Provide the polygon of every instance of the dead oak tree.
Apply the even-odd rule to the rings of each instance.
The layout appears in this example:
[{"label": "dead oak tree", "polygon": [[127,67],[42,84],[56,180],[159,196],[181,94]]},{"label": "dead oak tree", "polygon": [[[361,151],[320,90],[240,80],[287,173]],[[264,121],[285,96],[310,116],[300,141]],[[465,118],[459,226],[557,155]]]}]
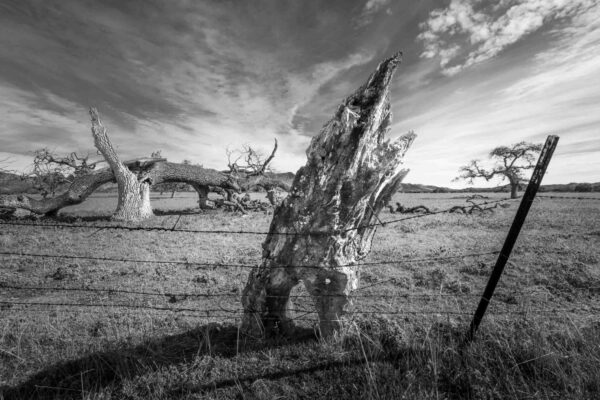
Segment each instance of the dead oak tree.
[{"label": "dead oak tree", "polygon": [[286,333],[294,330],[288,303],[291,289],[302,281],[314,299],[319,317],[321,333],[326,336],[339,327],[340,319],[349,304],[349,294],[358,287],[358,266],[356,262],[368,254],[375,230],[371,222],[398,189],[401,181],[408,171],[401,168],[403,156],[415,137],[412,132],[394,141],[384,140],[391,121],[389,98],[389,85],[400,58],[399,54],[382,62],[364,85],[342,103],[333,117],[312,140],[307,152],[307,163],[297,173],[289,194],[275,210],[267,238],[263,244],[263,257],[261,265],[252,271],[243,292],[242,301],[245,312],[241,328],[248,334],[258,336],[279,331]]},{"label": "dead oak tree", "polygon": [[232,194],[241,191],[246,187],[259,184],[266,188],[273,187],[288,188],[285,183],[269,177],[263,173],[274,156],[276,147],[268,158],[256,170],[238,170],[235,174],[228,171],[223,172],[188,163],[172,163],[163,158],[145,158],[127,161],[121,161],[113,147],[106,129],[100,120],[97,110],[92,108],[90,112],[92,123],[92,134],[98,150],[104,157],[110,168],[95,170],[86,158],[71,156],[61,158],[44,154],[43,160],[57,164],[62,167],[71,164],[80,166],[78,173],[74,173],[68,180],[66,187],[62,193],[42,199],[24,195],[0,195],[0,207],[12,209],[24,209],[37,214],[52,216],[64,207],[82,202],[99,187],[107,183],[116,181],[118,186],[118,206],[113,216],[114,220],[137,221],[153,216],[150,203],[149,190],[150,186],[163,183],[186,183],[192,186],[198,194],[200,208],[213,208],[208,196],[209,192],[216,191],[232,197],[230,204],[244,212],[243,206],[233,199]]},{"label": "dead oak tree", "polygon": [[279,145],[275,138],[273,148],[269,156],[266,157],[249,145],[244,145],[241,150],[226,150],[229,170],[224,172],[233,175],[240,185],[242,191],[247,192],[256,187],[260,187],[267,192],[267,197],[271,205],[277,205],[278,201],[278,197],[276,190],[290,191],[290,186],[286,183],[268,176],[271,171],[270,164],[274,158]]},{"label": "dead oak tree", "polygon": [[101,122],[97,110],[91,107],[89,111],[92,124],[91,130],[96,148],[100,151],[113,173],[118,187],[118,203],[117,208],[112,217],[114,220],[131,221],[137,221],[145,219],[153,215],[152,208],[150,204],[150,183],[146,180],[138,180],[137,175],[130,170],[120,159],[115,151],[109,138],[106,129]]}]

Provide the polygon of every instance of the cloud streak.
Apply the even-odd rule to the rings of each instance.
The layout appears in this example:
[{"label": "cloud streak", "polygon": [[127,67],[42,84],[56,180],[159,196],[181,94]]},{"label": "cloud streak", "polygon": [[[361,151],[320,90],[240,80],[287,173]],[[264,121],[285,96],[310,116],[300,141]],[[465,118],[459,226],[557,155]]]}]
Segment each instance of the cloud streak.
[{"label": "cloud streak", "polygon": [[[7,41],[0,52],[0,84],[11,87],[0,106],[2,114],[17,110],[2,127],[6,133],[0,137],[0,147],[22,154],[36,147],[57,144],[65,148],[71,137],[69,146],[82,146],[87,139],[87,105],[97,105],[112,129],[113,141],[123,143],[124,157],[140,155],[163,147],[163,154],[182,152],[181,158],[190,158],[211,166],[223,166],[225,145],[239,146],[244,143],[269,147],[274,137],[279,137],[281,149],[294,148],[295,155],[301,155],[309,140],[309,135],[298,121],[305,117],[300,110],[316,96],[323,85],[347,70],[370,62],[375,54],[361,49],[340,51],[332,37],[332,22],[314,6],[265,8],[258,2],[254,6],[225,4],[218,7],[198,2],[179,2],[169,5],[156,1],[119,3],[119,2],[66,1],[43,7],[35,3],[8,1],[2,5],[5,17],[0,26],[0,36]],[[305,22],[296,20],[303,12],[315,28],[307,37],[297,36],[294,27]],[[313,42],[311,35],[332,43],[321,46],[318,55],[310,51]],[[297,156],[280,159],[280,168],[291,169],[297,165]],[[26,130],[30,141],[15,140]],[[272,48],[280,42],[286,43],[286,47]],[[160,143],[166,135],[171,139],[168,143]],[[46,115],[49,119],[41,120],[38,115]]]},{"label": "cloud streak", "polygon": [[425,49],[420,56],[427,58],[439,57],[442,73],[451,76],[466,68],[493,58],[506,48],[551,23],[585,15],[596,5],[594,0],[513,0],[487,4],[479,0],[452,0],[448,8],[435,10],[430,13],[428,20],[421,24],[422,31],[418,37],[424,44]]},{"label": "cloud streak", "polygon": [[[294,171],[305,162],[304,150],[342,100],[364,82],[380,60],[401,49],[405,56],[390,93],[394,122],[392,137],[413,129],[419,135],[407,157],[410,181],[448,186],[459,165],[484,156],[493,147],[523,140],[542,141],[547,133],[558,133],[562,138],[547,182],[574,180],[569,174],[600,181],[597,147],[592,143],[600,127],[596,110],[600,94],[597,71],[600,60],[600,5],[590,5],[590,1],[524,0],[452,2],[442,10],[436,1],[349,0],[341,2],[261,0],[250,2],[219,2],[139,0],[63,0],[59,1],[5,0],[0,3],[0,121],[0,159],[9,156],[23,165],[34,149],[46,146],[62,152],[93,150],[86,107],[97,106],[123,159],[147,155],[157,150],[173,161],[186,159],[219,169],[226,164],[225,148],[249,144],[268,152],[275,136],[280,144],[274,167],[282,171]],[[470,63],[469,73],[459,73]]]},{"label": "cloud streak", "polygon": [[391,0],[367,0],[362,9],[360,13],[355,19],[356,26],[359,28],[362,28],[369,24],[373,22],[377,13],[384,11],[387,15],[391,15],[392,11],[390,7]]}]

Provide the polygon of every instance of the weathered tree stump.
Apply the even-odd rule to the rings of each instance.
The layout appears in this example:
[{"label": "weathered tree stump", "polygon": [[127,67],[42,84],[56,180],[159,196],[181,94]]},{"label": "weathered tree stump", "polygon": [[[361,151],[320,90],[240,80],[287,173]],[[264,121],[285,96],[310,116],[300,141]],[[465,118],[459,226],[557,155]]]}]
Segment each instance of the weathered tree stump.
[{"label": "weathered tree stump", "polygon": [[400,59],[399,54],[382,62],[364,85],[342,103],[332,118],[313,139],[307,151],[307,163],[297,173],[290,193],[275,210],[269,233],[263,245],[263,259],[261,264],[251,272],[242,297],[245,312],[241,327],[246,334],[257,336],[274,333],[292,333],[294,327],[288,308],[290,290],[301,281],[314,299],[319,317],[321,334],[328,335],[340,326],[340,319],[349,304],[349,293],[358,287],[358,266],[356,262],[368,254],[375,227],[371,222],[398,189],[401,181],[408,171],[401,168],[403,156],[416,136],[411,132],[392,142],[383,140],[391,121],[389,98],[389,84]]},{"label": "weathered tree stump", "polygon": [[92,134],[94,138],[95,145],[104,157],[113,173],[118,186],[118,203],[117,208],[112,217],[114,220],[131,221],[137,221],[145,219],[153,215],[152,208],[150,204],[150,185],[148,181],[139,181],[137,175],[131,171],[119,158],[107,134],[106,129],[101,122],[96,108],[90,108],[90,113],[92,124]]}]

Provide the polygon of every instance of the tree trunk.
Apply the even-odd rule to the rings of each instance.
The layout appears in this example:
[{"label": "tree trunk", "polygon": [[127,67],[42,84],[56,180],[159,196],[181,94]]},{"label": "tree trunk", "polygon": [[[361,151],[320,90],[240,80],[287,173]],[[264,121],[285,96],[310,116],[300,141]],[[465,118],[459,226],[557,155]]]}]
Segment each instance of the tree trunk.
[{"label": "tree trunk", "polygon": [[195,189],[198,194],[198,203],[200,209],[216,209],[215,205],[213,201],[209,200],[208,196],[209,192],[209,186],[200,185],[196,183],[192,183],[191,186]]},{"label": "tree trunk", "polygon": [[90,114],[92,122],[92,134],[94,138],[95,145],[102,154],[109,165],[116,179],[118,188],[118,203],[117,208],[112,217],[114,220],[127,221],[139,221],[153,216],[149,195],[149,182],[145,181],[138,181],[138,177],[124,165],[119,158],[110,141],[105,128],[100,121],[98,113],[95,108],[90,108]]},{"label": "tree trunk", "polygon": [[272,206],[278,206],[281,201],[281,197],[275,189],[269,189],[266,196]]},{"label": "tree trunk", "polygon": [[118,203],[117,208],[111,219],[122,221],[129,221],[133,222],[143,220],[153,216],[153,212],[151,206],[149,196],[149,186],[148,182],[139,182],[136,175],[130,172],[119,179],[117,175],[118,195]]},{"label": "tree trunk", "polygon": [[511,199],[515,199],[518,197],[519,181],[517,180],[515,181],[511,179],[509,182],[510,182]]},{"label": "tree trunk", "polygon": [[216,170],[194,165],[174,163],[166,162],[158,162],[154,163],[148,167],[143,168],[140,172],[140,180],[144,181],[148,181],[153,185],[172,182],[183,182],[191,185],[210,186],[214,186],[236,191],[241,190],[235,179],[228,175]]},{"label": "tree trunk", "polygon": [[307,151],[308,162],[297,173],[289,195],[275,211],[268,236],[263,244],[263,257],[261,265],[252,271],[243,292],[242,301],[245,312],[241,327],[248,335],[261,336],[267,333],[288,333],[293,331],[293,323],[288,311],[289,293],[301,280],[315,301],[322,335],[329,335],[337,328],[349,302],[348,295],[358,287],[358,267],[356,262],[368,254],[374,232],[373,219],[398,189],[401,181],[408,171],[401,169],[402,158],[415,137],[411,132],[392,142],[383,140],[391,121],[389,99],[389,86],[393,73],[400,61],[400,54],[382,62],[364,85],[344,101],[333,117],[313,139]]}]

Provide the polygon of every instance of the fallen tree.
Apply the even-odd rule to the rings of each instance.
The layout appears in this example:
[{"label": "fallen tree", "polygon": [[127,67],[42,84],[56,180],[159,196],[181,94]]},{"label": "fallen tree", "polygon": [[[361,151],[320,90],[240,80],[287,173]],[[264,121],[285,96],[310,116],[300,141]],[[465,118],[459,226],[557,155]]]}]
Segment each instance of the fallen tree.
[{"label": "fallen tree", "polygon": [[280,189],[289,191],[289,185],[264,174],[277,149],[276,144],[270,156],[259,165],[251,165],[248,169],[237,166],[234,171],[221,171],[187,163],[172,163],[163,158],[144,158],[127,161],[121,161],[113,147],[96,109],[92,108],[90,114],[95,145],[110,167],[96,171],[85,159],[69,156],[64,158],[50,157],[45,160],[60,165],[83,160],[85,172],[81,169],[70,177],[66,190],[57,196],[40,199],[22,194],[0,196],[0,207],[14,209],[24,209],[37,214],[50,216],[54,215],[62,208],[80,203],[101,186],[110,182],[116,182],[118,186],[118,206],[113,216],[114,220],[133,221],[143,220],[153,215],[149,195],[150,186],[165,183],[186,183],[192,186],[198,194],[200,209],[214,208],[214,203],[207,198],[210,192],[220,192],[225,198],[224,202],[243,213],[246,209],[232,195],[258,185],[268,190]]},{"label": "fallen tree", "polygon": [[423,205],[419,205],[414,207],[407,207],[403,206],[398,202],[396,202],[396,208],[395,208],[391,205],[387,205],[388,208],[391,214],[397,212],[402,213],[417,213],[422,212],[426,214],[432,213],[431,212],[431,210],[427,207]]},{"label": "fallen tree", "polygon": [[0,196],[0,207],[12,209],[24,209],[36,214],[45,215],[52,215],[57,213],[60,209],[70,205],[78,204],[82,202],[97,189],[104,184],[115,181],[113,173],[110,169],[103,169],[96,172],[74,178],[67,190],[58,196],[39,199],[24,194],[12,195],[4,195]]},{"label": "fallen tree", "polygon": [[[494,209],[501,207],[507,207],[507,204],[503,205],[496,202],[493,206],[485,206],[489,203],[477,203],[477,200],[488,199],[488,197],[476,194],[469,197],[465,200],[468,204],[463,206],[458,205],[454,206],[442,212],[455,213],[472,214],[477,211],[483,213],[488,212],[493,213]],[[391,213],[396,213],[396,212],[405,214],[410,213],[417,213],[430,214],[439,213],[440,211],[433,210],[423,205],[419,205],[414,207],[406,207],[397,202],[396,203],[396,208],[388,203],[387,207]]]},{"label": "fallen tree", "polygon": [[492,214],[494,210],[501,205],[497,202],[492,206],[487,206],[486,208],[486,203],[476,203],[476,199],[486,198],[482,196],[474,195],[464,200],[470,205],[460,206],[454,206],[447,212],[454,213],[473,214],[475,211],[484,213],[488,210]]},{"label": "fallen tree", "polygon": [[[228,164],[229,170],[225,172],[234,177],[240,185],[242,191],[247,192],[258,186],[267,192],[267,198],[272,206],[276,206],[280,201],[280,196],[276,193],[279,189],[287,192],[291,189],[290,185],[280,180],[270,177],[265,173],[270,172],[270,163],[275,156],[278,146],[277,140],[275,139],[274,146],[269,156],[265,157],[250,146],[245,144],[242,150],[232,151],[227,149]],[[244,159],[243,164],[240,165],[240,159]],[[237,156],[233,161],[232,159],[237,152]]]},{"label": "fallen tree", "polygon": [[415,137],[412,132],[391,142],[383,140],[391,122],[389,87],[393,73],[400,61],[399,54],[380,64],[365,84],[343,102],[333,117],[312,140],[307,152],[307,164],[297,171],[290,193],[275,210],[267,238],[263,244],[263,257],[261,265],[252,270],[242,295],[244,311],[242,328],[245,333],[255,336],[278,332],[289,333],[294,329],[290,313],[289,296],[292,289],[301,281],[314,299],[319,317],[321,333],[326,336],[339,327],[341,317],[349,304],[349,294],[358,287],[358,266],[356,262],[368,255],[375,227],[372,223],[380,211],[399,188],[400,183],[409,170],[401,169],[403,156]]},{"label": "fallen tree", "polygon": [[[136,176],[140,174],[142,181],[149,185],[155,182],[185,182],[191,184],[199,193],[200,198],[207,198],[210,186],[214,192],[215,187],[236,191],[240,190],[238,184],[219,171],[198,166],[170,163],[162,160],[144,159],[123,162],[124,166]],[[36,214],[48,215],[53,214],[64,207],[81,203],[90,195],[101,186],[107,183],[116,182],[115,176],[111,169],[105,168],[89,174],[75,177],[65,192],[55,197],[40,199],[25,195],[6,195],[0,196],[0,207],[25,209]]]}]

